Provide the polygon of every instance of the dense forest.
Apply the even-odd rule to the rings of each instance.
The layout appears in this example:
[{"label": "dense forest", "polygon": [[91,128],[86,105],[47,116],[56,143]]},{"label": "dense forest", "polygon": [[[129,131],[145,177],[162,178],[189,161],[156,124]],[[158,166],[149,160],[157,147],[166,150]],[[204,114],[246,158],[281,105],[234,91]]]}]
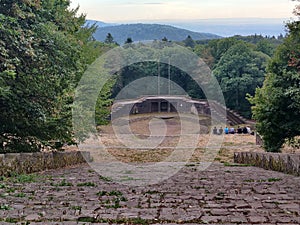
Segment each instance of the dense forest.
[{"label": "dense forest", "polygon": [[[263,37],[259,35],[255,35],[247,37],[242,37],[238,36],[234,37],[211,40],[204,44],[199,44],[190,36],[181,42],[176,42],[176,44],[188,47],[192,51],[200,57],[210,68],[220,84],[224,95],[227,107],[237,111],[246,117],[251,118],[251,106],[249,102],[246,98],[247,94],[254,95],[256,88],[260,87],[263,85],[267,64],[278,46],[283,41],[283,37],[273,38]],[[158,76],[158,64],[154,62],[147,62],[129,66],[123,69],[114,88],[114,96],[123,88],[135,80],[147,76]],[[187,94],[193,98],[202,99],[206,98],[203,92],[195,82],[189,75],[175,67],[171,66],[171,80],[183,88]],[[168,78],[169,68],[168,64],[159,64],[160,69],[159,74],[161,77]],[[162,41],[168,42],[167,37]]]},{"label": "dense forest", "polygon": [[[78,14],[78,9],[70,9],[70,2],[66,0],[37,0],[33,1],[15,0],[0,0],[0,111],[0,152],[27,152],[38,151],[44,147],[59,148],[64,144],[76,143],[72,126],[72,110],[76,87],[89,65],[95,61],[100,55],[117,46],[114,35],[107,33],[104,42],[96,41],[93,36],[97,28],[96,26],[85,26],[86,22],[85,16]],[[245,37],[239,36],[210,40],[194,40],[193,35],[188,35],[177,42],[171,42],[166,34],[161,42],[167,45],[166,51],[174,45],[187,47],[201,58],[207,64],[218,81],[223,91],[227,107],[235,110],[250,119],[253,114],[258,123],[256,128],[263,136],[267,151],[278,151],[287,138],[293,144],[300,129],[300,87],[299,66],[300,50],[300,21],[293,21],[287,24],[288,32],[287,36],[267,37],[256,35]],[[97,124],[106,123],[112,101],[122,89],[135,80],[147,76],[159,76],[167,78],[171,73],[171,80],[185,90],[191,97],[200,99],[206,97],[203,92],[188,74],[173,66],[158,62],[144,62],[127,66],[115,73],[100,93],[95,107]],[[134,48],[133,39],[128,36],[122,48]],[[295,9],[295,15],[300,17],[300,6]],[[154,41],[153,45],[157,48],[161,48],[159,41]],[[251,113],[251,103],[253,107]]]}]

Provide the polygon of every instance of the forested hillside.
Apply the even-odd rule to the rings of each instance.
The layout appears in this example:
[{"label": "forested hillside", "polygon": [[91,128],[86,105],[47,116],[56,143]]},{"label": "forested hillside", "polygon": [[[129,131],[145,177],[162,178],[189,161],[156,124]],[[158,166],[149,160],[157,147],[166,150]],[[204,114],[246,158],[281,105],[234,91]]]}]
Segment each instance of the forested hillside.
[{"label": "forested hillside", "polygon": [[[212,40],[200,45],[190,37],[186,38],[183,42],[177,42],[177,44],[183,45],[189,48],[197,54],[210,68],[217,79],[222,89],[225,99],[227,107],[237,111],[246,117],[251,118],[251,106],[249,102],[246,98],[248,94],[254,95],[256,88],[261,87],[264,82],[267,64],[275,50],[282,41],[282,39],[267,38],[255,35],[247,37],[236,37]],[[124,87],[135,80],[145,76],[158,76],[158,67],[157,63],[151,62],[138,64],[129,66],[123,69],[114,88],[115,95]],[[190,77],[190,76],[177,68],[171,66],[171,79],[185,90],[191,97],[201,99],[206,98],[203,92],[198,86]],[[159,72],[161,77],[168,78],[168,72],[169,68],[167,64],[159,64],[160,70]]]},{"label": "forested hillside", "polygon": [[168,40],[175,41],[180,41],[184,40],[187,36],[191,36],[194,40],[213,39],[219,38],[221,37],[213,34],[193,32],[188,30],[178,28],[166,25],[152,24],[130,24],[126,25],[122,25],[106,27],[99,27],[96,31],[94,35],[95,39],[100,41],[104,41],[109,32],[114,38],[116,42],[122,45],[126,40],[129,36],[134,41],[157,40],[162,40],[165,36]]}]

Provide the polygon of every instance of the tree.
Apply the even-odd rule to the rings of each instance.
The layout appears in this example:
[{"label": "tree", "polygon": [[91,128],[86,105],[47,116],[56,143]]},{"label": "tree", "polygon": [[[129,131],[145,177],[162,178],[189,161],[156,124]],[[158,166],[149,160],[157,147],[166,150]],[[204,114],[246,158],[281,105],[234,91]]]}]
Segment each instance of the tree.
[{"label": "tree", "polygon": [[104,42],[107,44],[114,44],[115,43],[114,40],[113,35],[112,37],[111,33],[108,33]]},{"label": "tree", "polygon": [[70,2],[66,0],[25,1],[21,0],[10,1],[6,0],[0,0],[0,34],[1,38],[0,45],[0,125],[0,152],[18,152],[39,151],[42,146],[58,147],[65,143],[72,142],[71,107],[73,100],[73,92],[77,82],[81,77],[87,65],[87,61],[91,62],[96,55],[85,58],[86,49],[91,48],[92,34],[95,30],[94,26],[88,28],[83,26],[85,22],[85,16],[77,16],[78,9],[69,9]]},{"label": "tree", "polygon": [[209,47],[206,45],[201,45],[197,44],[194,49],[194,52],[208,65],[210,69],[212,69],[214,65],[215,61],[214,57],[212,56],[210,47]]},{"label": "tree", "polygon": [[195,46],[195,42],[189,34],[186,39],[183,41],[186,47],[189,47],[194,48]]},{"label": "tree", "polygon": [[266,54],[271,57],[273,56],[275,48],[272,44],[265,39],[263,40],[262,40],[257,43],[256,50],[259,51],[260,51]]},{"label": "tree", "polygon": [[210,51],[215,60],[215,65],[217,64],[222,57],[230,48],[240,42],[235,38],[224,38],[226,39],[214,40],[210,41],[208,45],[210,49]]},{"label": "tree", "polygon": [[246,99],[246,94],[254,94],[256,88],[262,86],[264,79],[264,75],[268,56],[260,52],[255,52],[249,45],[244,42],[240,42],[236,44],[229,48],[221,58],[213,71],[213,73],[216,77],[219,83],[224,94],[225,99],[227,107],[235,110],[239,112],[246,117],[250,118],[251,114],[251,107],[249,103]]},{"label": "tree", "polygon": [[125,44],[132,44],[133,42],[132,38],[130,37],[129,36],[125,42]]},{"label": "tree", "polygon": [[[257,121],[257,131],[262,135],[264,142],[264,146],[267,151],[274,152],[280,152],[282,146],[286,140],[293,141],[296,136],[300,135],[300,69],[300,21],[295,21],[287,24],[289,32],[283,44],[278,49],[268,66],[266,78],[263,87],[257,89],[254,97],[250,98],[250,102],[254,105],[252,108],[253,116]],[[300,6],[298,5],[295,11],[296,16],[300,17]]]},{"label": "tree", "polygon": [[161,40],[164,42],[168,42],[169,40],[165,37]]}]

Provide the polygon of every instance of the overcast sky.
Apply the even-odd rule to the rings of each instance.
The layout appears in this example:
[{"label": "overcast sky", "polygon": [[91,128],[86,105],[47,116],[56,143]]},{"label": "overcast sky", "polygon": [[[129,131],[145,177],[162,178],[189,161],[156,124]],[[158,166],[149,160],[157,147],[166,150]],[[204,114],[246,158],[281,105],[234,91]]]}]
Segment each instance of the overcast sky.
[{"label": "overcast sky", "polygon": [[80,13],[86,14],[88,19],[91,19],[108,22],[136,22],[148,20],[192,20],[199,19],[222,18],[288,18],[292,17],[292,12],[296,3],[290,0],[171,0],[90,0],[72,0],[72,8],[80,5]]}]

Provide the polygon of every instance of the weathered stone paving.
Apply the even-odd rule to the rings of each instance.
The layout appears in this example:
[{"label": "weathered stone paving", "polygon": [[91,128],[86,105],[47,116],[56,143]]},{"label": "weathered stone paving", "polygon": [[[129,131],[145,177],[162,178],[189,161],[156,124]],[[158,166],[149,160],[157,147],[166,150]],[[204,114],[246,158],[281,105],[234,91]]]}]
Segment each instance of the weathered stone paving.
[{"label": "weathered stone paving", "polygon": [[29,176],[19,176],[1,181],[0,186],[0,224],[23,223],[27,221],[31,224],[123,224],[252,224],[300,224],[300,178],[275,172],[252,167],[236,167],[220,164],[214,164],[205,171],[197,171],[195,165],[188,165],[179,173],[160,184],[143,187],[132,187],[112,182],[106,177],[102,177],[91,169],[88,165],[83,165],[73,168],[47,172]]}]

